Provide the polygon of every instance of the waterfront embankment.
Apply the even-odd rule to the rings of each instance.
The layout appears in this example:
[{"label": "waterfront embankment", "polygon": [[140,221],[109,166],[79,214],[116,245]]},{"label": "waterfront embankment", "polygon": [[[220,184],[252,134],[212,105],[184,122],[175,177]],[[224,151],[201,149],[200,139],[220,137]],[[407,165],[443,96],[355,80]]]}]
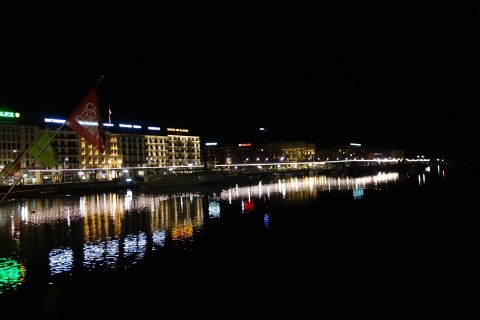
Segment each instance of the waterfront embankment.
[{"label": "waterfront embankment", "polygon": [[81,181],[39,184],[26,184],[20,183],[14,186],[8,185],[0,186],[0,199],[11,199],[65,195],[82,193],[128,189],[135,189],[139,188],[147,190],[162,188],[171,188],[197,186],[220,185],[231,183],[240,183],[271,179],[278,179],[294,177],[319,175],[338,176],[352,176],[368,174],[373,174],[379,172],[397,171],[401,172],[410,171],[416,171],[421,167],[422,171],[427,164],[407,164],[403,163],[399,164],[381,164],[375,165],[348,165],[342,164],[321,169],[304,169],[241,171],[230,171],[226,170],[220,171],[211,170],[192,173],[171,174],[159,175],[152,179],[113,180],[109,181],[102,180],[92,181]]}]

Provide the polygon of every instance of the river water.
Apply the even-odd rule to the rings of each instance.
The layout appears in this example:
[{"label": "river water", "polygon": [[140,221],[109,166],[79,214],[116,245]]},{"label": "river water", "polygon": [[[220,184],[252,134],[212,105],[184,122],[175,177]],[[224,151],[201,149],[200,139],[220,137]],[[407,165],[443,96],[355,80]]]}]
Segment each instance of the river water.
[{"label": "river water", "polygon": [[42,318],[156,316],[171,314],[179,316],[241,317],[245,316],[338,317],[382,315],[386,318],[420,316],[439,314],[460,317],[473,298],[465,292],[470,288],[472,267],[477,253],[476,219],[478,169],[468,166],[457,169],[453,167],[431,166],[406,172],[379,172],[365,176],[313,176],[276,178],[246,183],[173,189],[129,190],[50,197],[10,200],[0,206],[0,305],[20,316],[34,316]]}]

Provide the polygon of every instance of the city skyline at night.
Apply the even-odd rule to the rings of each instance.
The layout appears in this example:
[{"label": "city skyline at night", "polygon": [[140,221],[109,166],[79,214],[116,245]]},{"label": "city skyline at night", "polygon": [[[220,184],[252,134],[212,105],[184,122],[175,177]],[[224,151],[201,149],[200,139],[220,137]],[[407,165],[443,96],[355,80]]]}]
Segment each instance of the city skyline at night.
[{"label": "city skyline at night", "polygon": [[328,146],[354,141],[378,148],[392,147],[448,157],[472,157],[477,155],[475,105],[478,82],[472,75],[480,71],[477,57],[480,53],[472,41],[479,31],[478,6],[471,4],[465,6],[370,4],[342,1],[326,4],[303,3],[270,5],[251,3],[215,5],[197,2],[141,5],[121,1],[93,5],[51,7],[38,5],[19,7],[6,5],[0,12],[3,47],[0,56],[4,62],[0,74],[0,110],[17,110],[31,122],[43,117],[66,118],[100,76],[106,76],[99,87],[103,119],[121,123],[130,122],[190,129],[205,140],[223,140],[232,143],[239,137],[254,136],[261,127],[266,140],[275,141],[300,140]]},{"label": "city skyline at night", "polygon": [[[377,146],[354,142],[342,141],[337,144],[333,144],[329,145],[319,144],[307,139],[303,140],[295,139],[295,134],[289,139],[276,139],[267,134],[267,129],[262,127],[252,131],[244,136],[231,137],[228,139],[222,139],[222,132],[219,132],[217,138],[206,139],[187,128],[175,128],[166,126],[152,125],[145,125],[139,122],[127,123],[121,123],[108,121],[103,123],[103,128],[107,134],[111,133],[115,135],[122,134],[143,136],[147,137],[151,136],[166,137],[169,135],[191,137],[198,141],[199,147],[204,152],[209,149],[220,149],[224,148],[229,149],[236,148],[243,149],[262,150],[277,145],[282,145],[287,148],[302,148],[311,149],[316,152],[325,154],[321,160],[326,160],[325,152],[330,153],[337,152],[338,148],[347,149],[352,148],[362,150],[363,158],[365,158],[365,150],[369,150],[372,154],[376,152],[387,154],[394,152],[403,154],[400,156],[394,156],[394,158],[414,158],[417,156],[443,158],[443,154],[424,152],[427,150],[413,150],[409,149],[405,150],[394,145],[389,145]],[[59,129],[65,131],[71,131],[69,127],[64,127],[65,119],[57,118],[44,118],[36,122],[30,123],[25,122],[22,115],[18,112],[12,111],[0,111],[0,124],[6,125],[34,127],[38,133],[45,128],[48,128],[52,134]],[[19,145],[11,150],[4,144],[8,141],[6,139],[2,145],[5,152],[14,154],[19,152],[22,148],[19,143],[22,139],[18,135],[16,139],[9,141],[13,145]],[[9,133],[12,130],[17,131],[20,129],[2,129]],[[31,129],[21,129],[22,132]],[[314,158],[307,161],[315,160]]]}]

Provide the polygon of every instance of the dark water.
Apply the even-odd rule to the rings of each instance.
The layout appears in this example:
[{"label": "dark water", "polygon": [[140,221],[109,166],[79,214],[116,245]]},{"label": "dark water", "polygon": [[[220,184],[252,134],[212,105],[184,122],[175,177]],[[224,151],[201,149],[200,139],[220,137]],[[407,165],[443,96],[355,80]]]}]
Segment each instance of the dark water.
[{"label": "dark water", "polygon": [[0,307],[17,315],[51,319],[71,317],[100,318],[205,316],[219,318],[267,316],[331,318],[370,316],[410,318],[441,315],[459,318],[468,312],[474,296],[469,294],[477,254],[478,168],[473,166],[452,166],[405,173],[387,172],[361,177],[334,177],[322,176],[275,179],[252,184],[216,186],[178,190],[122,191],[74,196],[10,201],[0,206]]}]

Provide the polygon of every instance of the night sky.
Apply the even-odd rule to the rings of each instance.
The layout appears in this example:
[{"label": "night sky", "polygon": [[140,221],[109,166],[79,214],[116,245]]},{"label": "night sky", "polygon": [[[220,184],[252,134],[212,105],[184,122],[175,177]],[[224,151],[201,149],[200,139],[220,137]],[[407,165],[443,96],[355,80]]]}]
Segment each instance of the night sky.
[{"label": "night sky", "polygon": [[415,2],[368,5],[352,1],[297,1],[262,4],[258,1],[217,2],[185,1],[157,1],[154,5],[133,1],[92,1],[25,4],[17,1],[0,4],[0,109],[22,112],[24,120],[40,121],[45,117],[66,118],[100,76],[105,76],[99,88],[104,120],[108,122],[108,105],[112,111],[112,122],[187,128],[204,141],[236,143],[258,136],[260,126],[267,129],[262,134],[265,141],[303,141],[315,143],[321,147],[356,142],[368,147],[402,148],[409,154],[422,153],[433,156],[474,156],[478,151],[477,134],[480,58],[479,42],[480,7],[472,3],[419,5]]}]

